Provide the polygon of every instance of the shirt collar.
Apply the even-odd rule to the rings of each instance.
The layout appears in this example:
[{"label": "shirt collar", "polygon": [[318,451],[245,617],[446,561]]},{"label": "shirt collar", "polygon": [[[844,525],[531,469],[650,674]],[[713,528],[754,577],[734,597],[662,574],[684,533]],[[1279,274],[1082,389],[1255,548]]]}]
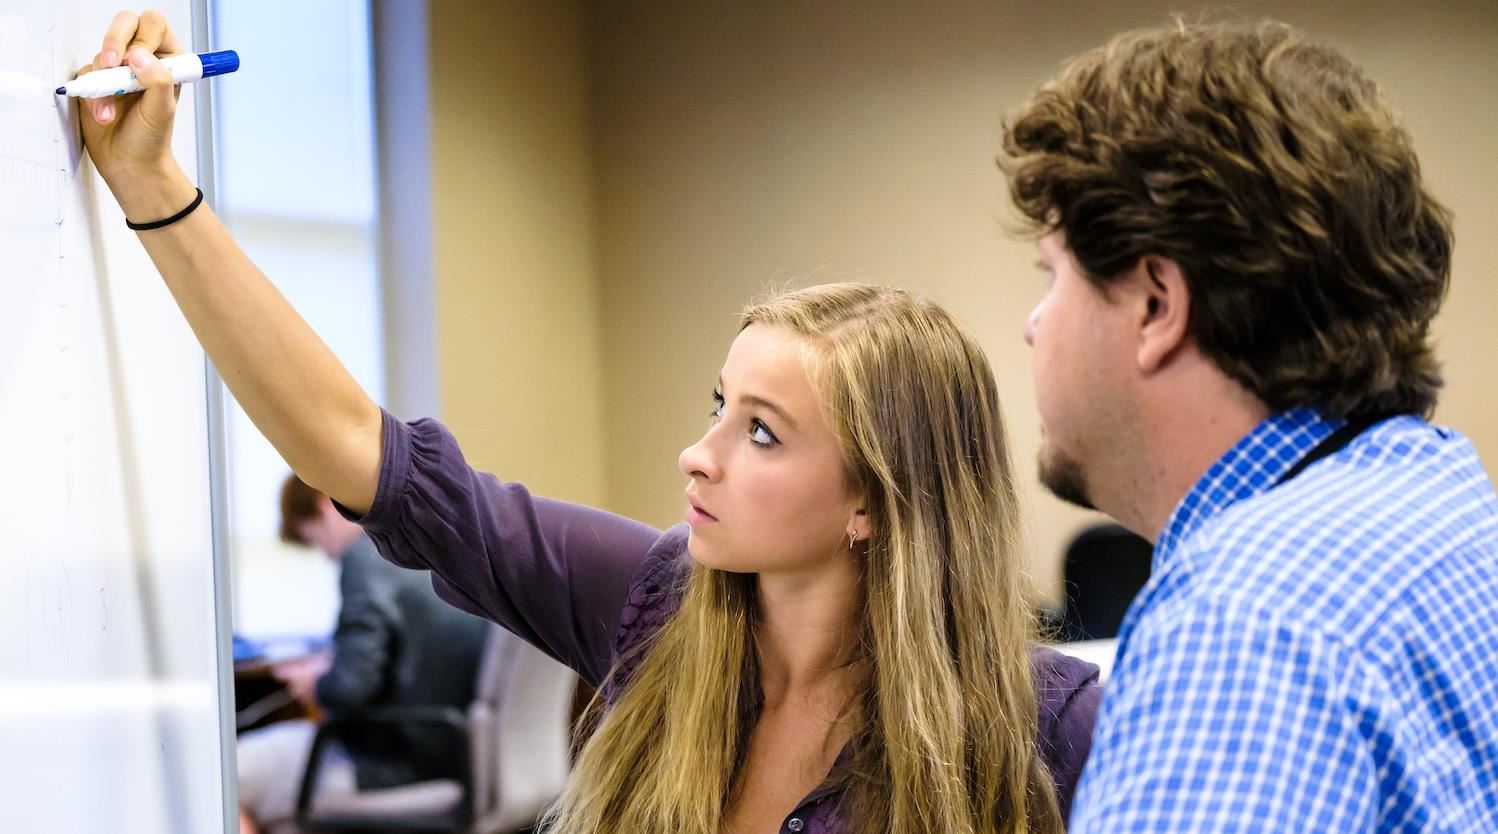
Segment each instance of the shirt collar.
[{"label": "shirt collar", "polygon": [[1152,571],[1159,572],[1169,561],[1175,549],[1194,532],[1219,513],[1236,503],[1263,493],[1275,486],[1294,465],[1343,424],[1341,419],[1324,417],[1313,408],[1302,407],[1272,414],[1243,437],[1210,467],[1174,509],[1156,542]]}]

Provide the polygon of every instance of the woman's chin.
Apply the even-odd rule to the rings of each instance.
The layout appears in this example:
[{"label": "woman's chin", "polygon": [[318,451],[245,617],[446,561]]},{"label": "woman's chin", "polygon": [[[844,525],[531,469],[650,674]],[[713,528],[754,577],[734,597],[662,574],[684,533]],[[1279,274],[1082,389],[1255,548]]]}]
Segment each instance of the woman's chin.
[{"label": "woman's chin", "polygon": [[759,568],[746,564],[742,559],[736,559],[721,546],[707,543],[695,528],[689,532],[687,548],[689,555],[694,562],[706,568],[735,573],[757,573]]}]

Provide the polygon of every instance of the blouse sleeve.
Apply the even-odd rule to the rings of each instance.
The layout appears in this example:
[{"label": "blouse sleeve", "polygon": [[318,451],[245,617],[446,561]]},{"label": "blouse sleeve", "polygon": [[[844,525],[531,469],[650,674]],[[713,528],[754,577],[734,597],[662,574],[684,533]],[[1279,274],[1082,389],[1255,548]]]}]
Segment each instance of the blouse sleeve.
[{"label": "blouse sleeve", "polygon": [[1103,693],[1097,666],[1046,647],[1036,646],[1032,650],[1039,713],[1038,731],[1040,751],[1053,777],[1058,803],[1064,819],[1069,817],[1071,804],[1085,763],[1090,752],[1093,729]]},{"label": "blouse sleeve", "polygon": [[362,518],[338,507],[345,516],[361,524],[384,558],[402,567],[431,570],[435,592],[449,603],[502,625],[571,668],[596,688],[608,673],[613,643],[632,579],[661,533],[649,526],[596,509],[532,496],[526,488],[474,470],[465,460],[453,435],[439,422],[425,418],[408,424],[384,413],[383,456],[374,504]]}]

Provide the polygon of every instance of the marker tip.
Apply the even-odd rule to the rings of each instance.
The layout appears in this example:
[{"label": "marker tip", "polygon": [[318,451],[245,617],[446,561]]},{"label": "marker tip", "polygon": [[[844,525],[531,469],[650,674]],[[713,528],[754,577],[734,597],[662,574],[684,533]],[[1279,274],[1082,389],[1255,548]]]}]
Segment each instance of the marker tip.
[{"label": "marker tip", "polygon": [[65,86],[63,87],[58,87],[55,91],[55,95],[66,95],[66,90]]}]

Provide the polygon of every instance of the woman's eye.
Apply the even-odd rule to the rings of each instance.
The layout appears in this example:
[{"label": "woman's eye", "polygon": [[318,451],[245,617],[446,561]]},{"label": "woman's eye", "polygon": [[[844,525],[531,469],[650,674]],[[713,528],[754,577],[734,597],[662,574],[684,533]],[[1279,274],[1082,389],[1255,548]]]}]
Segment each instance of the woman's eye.
[{"label": "woman's eye", "polygon": [[754,420],[751,427],[750,440],[756,444],[762,446],[772,446],[778,444],[778,440],[770,430],[760,420]]},{"label": "woman's eye", "polygon": [[713,391],[714,408],[710,413],[710,418],[719,419],[722,417],[725,406],[725,400],[719,391]]}]

